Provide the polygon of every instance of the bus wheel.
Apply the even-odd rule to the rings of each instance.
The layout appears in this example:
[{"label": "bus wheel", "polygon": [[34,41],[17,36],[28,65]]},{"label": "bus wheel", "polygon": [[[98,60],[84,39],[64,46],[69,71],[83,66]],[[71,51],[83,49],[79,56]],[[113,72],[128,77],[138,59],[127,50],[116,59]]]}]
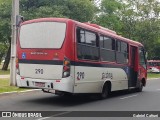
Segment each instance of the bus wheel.
[{"label": "bus wheel", "polygon": [[142,92],[143,88],[143,85],[141,81],[139,84],[139,87],[137,88],[136,89],[137,92]]},{"label": "bus wheel", "polygon": [[100,99],[105,99],[109,96],[110,90],[110,88],[108,84],[105,84],[103,87],[102,93],[100,93]]}]

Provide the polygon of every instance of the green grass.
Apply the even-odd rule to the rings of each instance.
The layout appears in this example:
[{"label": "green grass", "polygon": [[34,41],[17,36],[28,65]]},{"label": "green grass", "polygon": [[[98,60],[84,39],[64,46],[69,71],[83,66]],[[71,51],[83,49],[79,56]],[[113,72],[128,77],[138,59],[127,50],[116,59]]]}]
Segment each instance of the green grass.
[{"label": "green grass", "polygon": [[147,76],[147,78],[160,78],[160,72],[159,74],[157,73],[148,73]]},{"label": "green grass", "polygon": [[10,70],[9,69],[5,71],[3,70],[2,69],[2,63],[0,66],[0,75],[5,75],[10,74]]},{"label": "green grass", "polygon": [[21,88],[13,86],[10,86],[9,83],[9,79],[0,79],[0,93],[7,92],[18,91],[16,92],[21,91],[28,90],[25,88]]},{"label": "green grass", "polygon": [[6,75],[10,74],[10,70],[5,71],[0,69],[0,75]]}]

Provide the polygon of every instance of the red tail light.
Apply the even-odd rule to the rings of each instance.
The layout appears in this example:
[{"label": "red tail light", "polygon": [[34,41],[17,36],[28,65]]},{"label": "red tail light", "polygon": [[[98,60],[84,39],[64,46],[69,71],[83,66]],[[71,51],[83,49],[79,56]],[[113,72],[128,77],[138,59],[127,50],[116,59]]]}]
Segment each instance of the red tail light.
[{"label": "red tail light", "polygon": [[18,58],[16,58],[16,73],[20,75],[19,66],[18,62]]},{"label": "red tail light", "polygon": [[17,57],[16,60],[16,68],[19,68],[18,59]]},{"label": "red tail light", "polygon": [[64,58],[63,65],[63,72],[62,76],[63,78],[71,76],[70,75],[70,60],[66,58]]}]

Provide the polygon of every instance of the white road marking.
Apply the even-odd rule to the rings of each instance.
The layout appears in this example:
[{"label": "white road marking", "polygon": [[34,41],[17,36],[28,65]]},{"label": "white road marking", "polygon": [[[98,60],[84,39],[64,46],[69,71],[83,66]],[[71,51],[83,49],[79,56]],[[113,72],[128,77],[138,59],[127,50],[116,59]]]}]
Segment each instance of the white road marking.
[{"label": "white road marking", "polygon": [[121,99],[125,99],[137,96],[139,94],[135,94],[135,95],[128,96],[120,98]]},{"label": "white road marking", "polygon": [[56,117],[60,115],[66,114],[71,112],[73,111],[65,111],[67,112],[58,113],[54,115],[52,115],[48,117],[43,117],[36,120],[44,120],[52,117]]},{"label": "white road marking", "polygon": [[52,116],[50,117],[54,117],[65,114],[72,112],[73,111],[68,111],[60,113],[59,113]]},{"label": "white road marking", "polygon": [[36,120],[44,120],[52,117],[43,117]]},{"label": "white road marking", "polygon": [[160,89],[157,89],[157,91],[160,91]]}]

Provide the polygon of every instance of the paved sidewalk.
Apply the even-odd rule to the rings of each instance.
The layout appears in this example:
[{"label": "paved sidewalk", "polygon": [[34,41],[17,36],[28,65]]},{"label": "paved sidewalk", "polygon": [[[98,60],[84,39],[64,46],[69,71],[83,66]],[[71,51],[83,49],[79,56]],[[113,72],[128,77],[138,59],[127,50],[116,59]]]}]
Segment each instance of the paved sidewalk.
[{"label": "paved sidewalk", "polygon": [[0,79],[3,78],[9,78],[11,76],[9,75],[0,75]]}]

